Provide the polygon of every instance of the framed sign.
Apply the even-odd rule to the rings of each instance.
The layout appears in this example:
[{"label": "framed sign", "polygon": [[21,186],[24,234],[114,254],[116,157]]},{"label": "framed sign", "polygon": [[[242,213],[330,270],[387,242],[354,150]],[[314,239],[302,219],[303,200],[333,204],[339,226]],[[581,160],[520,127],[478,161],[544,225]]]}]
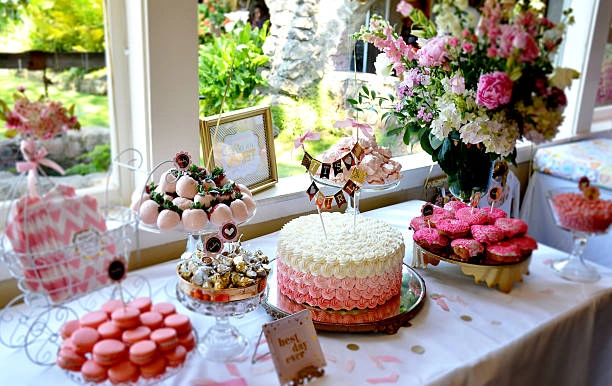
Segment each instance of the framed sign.
[{"label": "framed sign", "polygon": [[200,120],[200,135],[204,162],[208,170],[218,166],[223,168],[227,176],[236,182],[244,184],[254,193],[273,186],[278,180],[277,170],[274,147],[271,112],[269,106],[258,106],[225,113],[204,118]]}]

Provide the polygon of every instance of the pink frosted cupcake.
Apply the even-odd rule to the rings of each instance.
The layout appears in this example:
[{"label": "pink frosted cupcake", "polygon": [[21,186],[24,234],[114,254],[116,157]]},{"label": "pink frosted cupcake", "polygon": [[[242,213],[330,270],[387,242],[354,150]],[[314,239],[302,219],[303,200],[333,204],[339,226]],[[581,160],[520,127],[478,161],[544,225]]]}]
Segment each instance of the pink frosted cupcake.
[{"label": "pink frosted cupcake", "polygon": [[515,218],[499,218],[495,220],[495,226],[502,230],[506,238],[511,238],[524,235],[528,229],[527,224],[523,220]]},{"label": "pink frosted cupcake", "polygon": [[472,225],[471,228],[472,237],[476,240],[483,244],[492,244],[496,243],[500,241],[504,238],[504,232],[500,229],[494,225]]},{"label": "pink frosted cupcake", "polygon": [[487,258],[495,262],[504,263],[511,263],[520,261],[522,257],[522,253],[518,246],[513,243],[509,241],[503,241],[498,243],[490,245],[486,247]]},{"label": "pink frosted cupcake", "polygon": [[466,222],[462,220],[456,219],[440,219],[436,224],[436,228],[439,233],[451,239],[461,238],[467,236],[470,231],[470,225]]},{"label": "pink frosted cupcake", "polygon": [[447,248],[449,244],[449,239],[443,235],[439,234],[437,230],[433,228],[427,228],[416,231],[413,235],[413,239],[418,245],[431,252],[445,257],[448,253]]},{"label": "pink frosted cupcake", "polygon": [[450,245],[453,253],[453,257],[457,258],[463,261],[468,261],[479,256],[484,253],[485,248],[481,243],[474,239],[466,238],[457,238],[459,239],[452,240]]},{"label": "pink frosted cupcake", "polygon": [[488,216],[485,210],[479,208],[467,207],[456,210],[455,218],[465,221],[471,225],[482,225],[488,223]]},{"label": "pink frosted cupcake", "polygon": [[501,218],[505,218],[507,217],[507,213],[503,210],[499,208],[490,208],[485,210],[489,218],[489,222],[490,224],[494,224],[496,219]]},{"label": "pink frosted cupcake", "polygon": [[525,235],[523,236],[517,237],[510,240],[509,241],[515,244],[520,249],[522,256],[529,256],[533,250],[537,249],[538,247],[536,240],[529,236]]},{"label": "pink frosted cupcake", "polygon": [[457,210],[462,208],[467,207],[467,204],[461,201],[453,200],[448,202],[444,205],[443,209],[447,210],[453,214],[454,216]]},{"label": "pink frosted cupcake", "polygon": [[426,228],[435,228],[434,224],[430,224],[423,216],[419,216],[415,217],[411,220],[409,228],[415,231]]}]

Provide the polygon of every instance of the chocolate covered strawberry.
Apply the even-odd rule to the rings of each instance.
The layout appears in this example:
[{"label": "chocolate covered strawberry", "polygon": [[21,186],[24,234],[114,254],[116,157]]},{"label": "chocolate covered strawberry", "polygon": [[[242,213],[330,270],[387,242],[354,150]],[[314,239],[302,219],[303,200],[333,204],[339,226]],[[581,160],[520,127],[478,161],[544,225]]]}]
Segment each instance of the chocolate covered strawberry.
[{"label": "chocolate covered strawberry", "polygon": [[182,218],[181,218],[184,229],[188,231],[200,231],[204,229],[209,222],[207,214],[203,209],[199,208],[191,208],[183,211]]},{"label": "chocolate covered strawberry", "polygon": [[198,183],[195,179],[188,175],[184,174],[179,179],[176,185],[176,191],[179,196],[189,199],[193,199],[198,192]]},{"label": "chocolate covered strawberry", "polygon": [[224,224],[224,223],[232,220],[232,213],[231,209],[227,205],[222,203],[219,203],[210,209],[209,213],[209,218],[210,222],[218,226]]}]

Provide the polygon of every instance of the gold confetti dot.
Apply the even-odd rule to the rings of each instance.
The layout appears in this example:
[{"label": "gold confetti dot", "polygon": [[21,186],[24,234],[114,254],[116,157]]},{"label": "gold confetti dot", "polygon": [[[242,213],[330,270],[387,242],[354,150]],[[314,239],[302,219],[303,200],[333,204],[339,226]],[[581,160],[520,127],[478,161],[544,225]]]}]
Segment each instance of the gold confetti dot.
[{"label": "gold confetti dot", "polygon": [[472,317],[468,315],[463,315],[462,314],[461,319],[464,321],[468,322],[472,321]]},{"label": "gold confetti dot", "polygon": [[351,343],[352,344],[347,344],[347,346],[346,346],[349,350],[354,351],[355,351],[359,350],[359,346],[357,344]]},{"label": "gold confetti dot", "polygon": [[422,355],[425,351],[425,350],[422,346],[418,345],[415,345],[411,347],[411,351],[416,354]]}]

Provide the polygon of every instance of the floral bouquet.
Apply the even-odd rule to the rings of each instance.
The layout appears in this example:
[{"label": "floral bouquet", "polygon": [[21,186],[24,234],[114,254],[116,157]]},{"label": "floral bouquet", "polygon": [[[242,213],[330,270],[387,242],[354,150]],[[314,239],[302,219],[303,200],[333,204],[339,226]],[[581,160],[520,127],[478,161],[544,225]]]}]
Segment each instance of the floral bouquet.
[{"label": "floral bouquet", "polygon": [[10,109],[5,101],[0,100],[0,119],[6,121],[6,136],[12,138],[18,134],[23,138],[46,140],[53,138],[65,131],[72,129],[79,129],[80,125],[77,118],[74,114],[74,104],[67,109],[59,102],[46,99],[42,96],[37,101],[30,101],[25,92],[25,88],[19,86],[18,93],[14,93],[14,108]]},{"label": "floral bouquet", "polygon": [[[566,100],[564,91],[579,74],[571,69],[553,67],[552,57],[561,43],[566,24],[573,22],[571,10],[563,12],[564,20],[560,25],[537,15],[526,1],[486,1],[479,15],[469,9],[467,0],[454,1],[444,0],[434,7],[435,23],[431,21],[420,11],[402,0],[398,6],[398,11],[412,22],[410,37],[407,42],[395,32],[388,22],[376,16],[353,37],[372,44],[380,50],[385,57],[378,61],[378,67],[393,71],[401,79],[396,96],[380,97],[363,88],[357,100],[348,100],[355,106],[366,100],[378,99],[378,105],[388,109],[382,118],[393,123],[389,130],[390,135],[404,134],[404,142],[411,145],[418,143],[447,174],[452,194],[454,182],[470,185],[473,191],[485,191],[489,180],[477,176],[491,170],[491,162],[501,157],[515,163],[517,141],[524,139],[537,143],[550,140],[555,136],[562,121]],[[466,201],[472,192],[468,191],[458,197]]]}]

